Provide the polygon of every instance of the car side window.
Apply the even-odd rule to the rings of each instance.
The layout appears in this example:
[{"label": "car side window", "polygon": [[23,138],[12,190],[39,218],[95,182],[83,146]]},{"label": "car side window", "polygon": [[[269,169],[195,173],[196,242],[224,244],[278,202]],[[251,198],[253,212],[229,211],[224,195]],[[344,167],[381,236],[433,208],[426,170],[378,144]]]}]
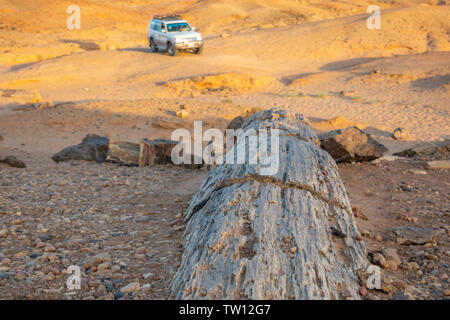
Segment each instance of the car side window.
[{"label": "car side window", "polygon": [[155,21],[153,22],[152,23],[152,30],[156,31],[160,31],[161,27],[161,22]]},{"label": "car side window", "polygon": [[164,23],[162,23],[161,27],[161,31],[164,32],[166,31],[166,27]]},{"label": "car side window", "polygon": [[155,30],[155,25],[156,25],[155,21],[152,21],[151,24],[151,28],[150,26],[151,30]]}]

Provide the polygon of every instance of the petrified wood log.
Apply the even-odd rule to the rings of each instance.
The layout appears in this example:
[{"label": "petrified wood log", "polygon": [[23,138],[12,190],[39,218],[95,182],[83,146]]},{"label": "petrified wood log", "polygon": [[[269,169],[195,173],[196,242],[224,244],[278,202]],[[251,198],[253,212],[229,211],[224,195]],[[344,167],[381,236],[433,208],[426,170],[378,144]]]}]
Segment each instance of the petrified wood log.
[{"label": "petrified wood log", "polygon": [[140,150],[140,146],[139,144],[123,141],[117,141],[109,140],[109,146],[107,155],[106,160],[111,162],[123,164],[123,165],[136,166],[139,164]]},{"label": "petrified wood log", "polygon": [[172,149],[180,142],[163,139],[157,139],[153,140],[143,139],[140,143],[140,151],[139,166],[146,166],[160,164],[168,164],[172,163],[171,156]]},{"label": "petrified wood log", "polygon": [[105,137],[99,136],[95,134],[87,134],[80,144],[73,146],[68,147],[53,155],[51,159],[58,163],[62,161],[73,160],[78,160],[95,161],[100,163],[105,161],[107,155],[109,143],[109,139]]},{"label": "petrified wood log", "polygon": [[215,166],[192,199],[184,215],[187,224],[183,243],[184,251],[181,264],[172,282],[171,297],[175,299],[328,299],[359,298],[358,291],[359,286],[356,270],[365,268],[368,264],[363,243],[355,239],[359,234],[345,189],[339,177],[336,164],[329,154],[320,148],[317,138],[311,127],[300,116],[281,110],[273,109],[255,114],[244,122],[242,129],[274,128],[279,129],[279,170],[271,176],[261,176],[259,164],[224,164]]}]

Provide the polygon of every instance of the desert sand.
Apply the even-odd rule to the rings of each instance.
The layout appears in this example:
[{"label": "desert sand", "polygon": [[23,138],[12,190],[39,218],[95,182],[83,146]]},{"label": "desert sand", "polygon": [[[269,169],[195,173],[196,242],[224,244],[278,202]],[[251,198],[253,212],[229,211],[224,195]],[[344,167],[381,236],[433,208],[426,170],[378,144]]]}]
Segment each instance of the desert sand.
[{"label": "desert sand", "polygon": [[[448,2],[435,0],[363,1],[276,0],[190,1],[184,0],[76,1],[81,10],[81,30],[69,30],[66,26],[68,1],[24,0],[0,0],[0,137],[0,155],[15,155],[27,164],[25,170],[0,166],[0,226],[11,231],[1,245],[0,260],[4,260],[0,274],[22,269],[24,276],[0,278],[0,284],[10,289],[1,291],[0,298],[72,298],[63,287],[65,263],[75,264],[108,248],[111,252],[107,274],[113,265],[123,266],[111,289],[93,272],[76,298],[114,299],[122,286],[139,281],[146,289],[123,298],[168,298],[168,282],[178,262],[183,225],[178,216],[207,173],[205,168],[197,172],[164,166],[147,170],[77,162],[55,164],[50,157],[62,148],[78,143],[89,132],[120,140],[137,142],[144,138],[169,138],[174,128],[192,129],[193,120],[202,120],[204,127],[225,128],[231,119],[253,108],[258,110],[279,107],[303,114],[318,133],[355,125],[369,133],[393,153],[403,150],[420,142],[437,142],[450,138],[449,114],[450,90],[450,7]],[[397,247],[403,260],[413,262],[421,249],[399,248],[391,240],[390,229],[405,222],[423,226],[448,226],[449,172],[443,169],[427,170],[424,163],[396,162],[340,166],[342,178],[353,204],[364,211],[369,220],[358,220],[360,229],[369,229],[368,248]],[[156,13],[179,13],[204,36],[205,50],[200,56],[184,52],[173,58],[164,53],[151,53],[146,38],[149,21]],[[438,248],[426,248],[424,255],[442,256],[442,261],[427,269],[427,258],[420,267],[427,276],[417,276],[415,269],[395,273],[396,277],[411,284],[411,296],[419,299],[442,298],[447,288],[449,249],[448,244]],[[31,270],[26,264],[29,253],[45,250],[50,246],[67,259],[46,269],[44,260]],[[368,5],[378,5],[381,9],[381,29],[369,30],[366,25]],[[151,220],[156,222],[151,240],[171,230],[179,231],[151,248],[146,238],[153,230],[141,225]],[[83,228],[87,210],[95,223],[85,227],[86,237],[77,241],[78,231],[69,228],[69,223]],[[417,186],[414,198],[394,191],[403,183]],[[412,134],[408,141],[396,141],[391,134],[399,126]],[[115,191],[130,197],[128,204],[108,202]],[[92,189],[78,190],[79,200],[70,197],[80,180]],[[392,298],[392,294],[374,293],[373,298]],[[69,245],[59,234],[65,232],[75,245]],[[119,255],[131,250],[135,254],[120,260]],[[104,184],[120,189],[100,192]],[[187,118],[175,116],[182,109],[187,111]],[[141,261],[132,269],[125,268],[135,260]],[[110,238],[119,230],[127,235]],[[133,240],[139,249],[137,253],[132,250]],[[160,179],[148,184],[145,178]],[[65,217],[53,217],[52,211]]]}]

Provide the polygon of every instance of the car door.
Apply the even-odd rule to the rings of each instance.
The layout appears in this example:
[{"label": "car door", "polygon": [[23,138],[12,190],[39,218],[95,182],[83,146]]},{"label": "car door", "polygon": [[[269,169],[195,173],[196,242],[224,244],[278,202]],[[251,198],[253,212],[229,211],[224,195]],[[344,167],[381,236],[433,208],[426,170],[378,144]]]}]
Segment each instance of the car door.
[{"label": "car door", "polygon": [[161,23],[160,36],[160,46],[166,48],[167,44],[168,37],[167,28],[165,24],[166,23]]},{"label": "car door", "polygon": [[159,47],[161,42],[161,31],[161,22],[157,21],[154,21],[153,28],[152,32],[153,36],[154,43]]}]

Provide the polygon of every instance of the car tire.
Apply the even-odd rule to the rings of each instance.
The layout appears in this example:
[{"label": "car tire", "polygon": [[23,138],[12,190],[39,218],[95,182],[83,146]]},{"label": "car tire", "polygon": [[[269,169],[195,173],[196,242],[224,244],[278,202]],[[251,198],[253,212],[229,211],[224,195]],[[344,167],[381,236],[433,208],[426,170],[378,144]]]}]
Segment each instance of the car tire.
[{"label": "car tire", "polygon": [[154,39],[150,39],[150,43],[149,45],[151,49],[151,52],[158,52],[158,49],[156,45],[153,40]]},{"label": "car tire", "polygon": [[199,47],[194,50],[194,54],[200,55],[201,53],[202,55],[203,50],[203,46],[202,46],[200,47]]},{"label": "car tire", "polygon": [[173,47],[172,43],[169,42],[167,45],[167,50],[169,55],[172,56],[176,56],[178,54],[178,50],[177,50]]}]

